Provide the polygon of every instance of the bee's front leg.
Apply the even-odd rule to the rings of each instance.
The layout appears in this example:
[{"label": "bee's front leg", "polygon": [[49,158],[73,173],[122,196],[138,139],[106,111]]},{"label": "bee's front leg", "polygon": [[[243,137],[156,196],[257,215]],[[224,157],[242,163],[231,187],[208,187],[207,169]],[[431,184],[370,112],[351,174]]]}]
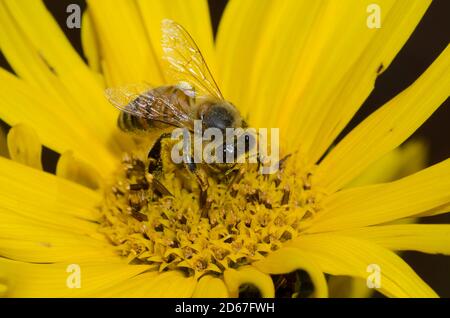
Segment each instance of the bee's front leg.
[{"label": "bee's front leg", "polygon": [[185,166],[189,173],[195,177],[200,188],[200,207],[202,212],[201,215],[203,217],[207,217],[210,205],[207,196],[207,192],[209,185],[207,175],[204,170],[197,165],[194,161],[193,157],[190,156],[185,159]]}]

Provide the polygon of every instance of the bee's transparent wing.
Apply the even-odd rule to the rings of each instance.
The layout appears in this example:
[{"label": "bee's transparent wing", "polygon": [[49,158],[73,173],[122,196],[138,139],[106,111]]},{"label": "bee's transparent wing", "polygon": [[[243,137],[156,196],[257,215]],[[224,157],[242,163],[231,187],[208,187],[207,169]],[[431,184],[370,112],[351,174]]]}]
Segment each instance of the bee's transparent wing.
[{"label": "bee's transparent wing", "polygon": [[106,89],[105,94],[107,98],[114,106],[120,110],[128,113],[137,117],[141,117],[174,126],[185,128],[192,129],[193,125],[193,120],[190,115],[188,110],[183,108],[180,103],[171,100],[169,97],[162,94],[148,85],[143,84],[130,84],[120,87]]},{"label": "bee's transparent wing", "polygon": [[[131,104],[144,93],[152,90],[152,86],[142,83],[137,84],[128,84],[120,87],[108,88],[105,90],[105,94],[110,103],[120,110],[124,111],[137,116],[143,117],[147,117],[147,112],[146,107],[134,107],[138,104]],[[151,104],[152,100],[148,102]]]},{"label": "bee's transparent wing", "polygon": [[164,54],[164,59],[168,62],[170,67],[168,71],[170,78],[176,82],[187,82],[195,88],[196,96],[213,96],[220,99],[224,99],[199,49],[195,42],[186,30],[180,25],[173,21],[168,19],[164,19],[161,24],[162,30],[162,37],[161,41]]}]

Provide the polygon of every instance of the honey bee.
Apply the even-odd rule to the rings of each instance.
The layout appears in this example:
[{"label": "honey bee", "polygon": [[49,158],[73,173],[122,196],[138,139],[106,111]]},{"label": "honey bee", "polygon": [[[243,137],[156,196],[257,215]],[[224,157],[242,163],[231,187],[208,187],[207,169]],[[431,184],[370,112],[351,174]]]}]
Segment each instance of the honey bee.
[{"label": "honey bee", "polygon": [[[171,134],[163,133],[165,128],[170,127],[186,128],[192,135],[194,131],[194,120],[202,120],[202,129],[213,128],[219,129],[225,133],[226,128],[244,128],[248,126],[235,106],[224,98],[213,77],[198,47],[191,36],[182,26],[171,20],[165,19],[162,23],[162,37],[161,42],[165,59],[169,65],[169,75],[176,85],[163,86],[154,88],[146,84],[132,84],[117,88],[107,88],[106,93],[108,100],[121,111],[118,121],[119,128],[127,132],[142,131],[149,131],[155,128],[161,130],[161,135],[151,148],[148,154],[150,163],[147,171],[152,174],[161,167],[161,143],[164,138],[170,138]],[[183,164],[188,172],[196,178],[200,189],[200,206],[204,206],[207,198],[208,180],[207,175],[228,175],[233,171],[238,171],[236,163],[195,163],[193,158],[190,154]],[[231,145],[224,143],[220,147],[224,156],[236,153],[236,144]]]}]

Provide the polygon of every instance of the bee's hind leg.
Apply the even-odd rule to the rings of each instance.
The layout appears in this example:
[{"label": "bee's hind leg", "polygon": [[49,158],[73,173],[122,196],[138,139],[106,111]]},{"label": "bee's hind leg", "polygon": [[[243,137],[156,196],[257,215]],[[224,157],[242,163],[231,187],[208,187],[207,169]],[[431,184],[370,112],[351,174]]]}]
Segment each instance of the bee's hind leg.
[{"label": "bee's hind leg", "polygon": [[154,190],[158,192],[161,196],[173,196],[173,195],[160,181],[153,177],[152,176],[151,182],[152,180],[152,186]]},{"label": "bee's hind leg", "polygon": [[149,163],[148,166],[148,178],[151,183],[153,189],[158,195],[163,196],[174,196],[156,177],[156,175],[160,175],[162,172],[162,161],[161,157],[162,141],[163,139],[172,137],[170,133],[163,133],[155,142],[152,146],[148,154]]},{"label": "bee's hind leg", "polygon": [[208,199],[207,192],[209,185],[207,176],[203,169],[199,168],[192,157],[190,157],[186,160],[185,165],[186,169],[188,170],[190,174],[194,175],[200,188],[200,192],[199,203],[201,211],[201,217],[207,217],[210,206],[210,203]]}]

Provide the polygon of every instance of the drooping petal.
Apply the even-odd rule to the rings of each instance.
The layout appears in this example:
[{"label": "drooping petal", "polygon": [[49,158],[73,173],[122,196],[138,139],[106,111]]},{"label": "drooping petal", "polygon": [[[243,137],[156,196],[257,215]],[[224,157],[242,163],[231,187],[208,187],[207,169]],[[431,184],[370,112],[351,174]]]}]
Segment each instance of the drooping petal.
[{"label": "drooping petal", "polygon": [[319,212],[308,231],[315,232],[336,231],[342,229],[355,228],[388,222],[399,219],[416,215],[450,202],[450,159],[442,162],[417,173],[394,182],[343,190],[327,197],[323,203],[323,210]]},{"label": "drooping petal", "polygon": [[372,163],[399,145],[406,139],[442,104],[449,95],[448,83],[450,82],[450,46],[447,47],[427,70],[420,77],[416,82],[370,116],[350,133],[330,152],[320,164],[317,173],[318,182],[330,193],[340,189],[357,176]]},{"label": "drooping petal", "polygon": [[41,156],[42,146],[40,142],[39,138],[33,128],[25,124],[20,124],[11,128],[9,132],[7,137],[8,145],[8,151],[11,159],[15,161],[29,166],[37,169],[42,171]]},{"label": "drooping petal", "polygon": [[204,275],[198,282],[196,288],[194,292],[193,297],[204,298],[225,298],[229,297],[227,289],[222,279],[216,278],[210,275]]},{"label": "drooping petal", "polygon": [[367,288],[367,284],[366,280],[358,278],[346,276],[332,276],[328,278],[329,298],[369,298],[373,291],[372,289]]},{"label": "drooping petal", "polygon": [[59,159],[57,164],[56,171],[56,176],[64,178],[70,180],[85,186],[92,189],[99,189],[102,185],[102,178],[97,169],[88,163],[76,157],[73,152],[69,151],[62,154]]},{"label": "drooping petal", "polygon": [[372,184],[388,182],[407,176],[418,171],[426,167],[427,149],[428,151],[426,144],[420,140],[412,140],[406,144],[391,151],[375,162],[370,166],[360,175],[348,184],[345,188],[350,188]]},{"label": "drooping petal", "polygon": [[377,283],[371,280],[376,278],[377,273],[373,271],[379,269],[380,278],[378,291],[390,297],[436,297],[435,292],[398,256],[394,253],[371,242],[343,236],[327,234],[319,234],[317,235],[305,235],[288,244],[288,246],[299,248],[302,252],[319,265],[321,270],[332,275],[339,275],[357,277]]},{"label": "drooping petal", "polygon": [[257,287],[260,292],[262,297],[267,297],[271,298],[274,297],[274,286],[272,281],[269,275],[265,274],[253,267],[249,266],[242,266],[238,270],[230,269],[225,270],[224,275],[224,281],[227,287],[230,297],[238,297],[239,293],[239,287],[244,284],[251,284]]},{"label": "drooping petal", "polygon": [[314,293],[312,297],[324,298],[328,296],[328,292],[327,283],[323,274],[319,269],[319,267],[313,261],[309,259],[307,254],[303,254],[301,250],[290,248],[283,248],[272,253],[266,258],[253,264],[257,269],[264,273],[271,274],[285,274],[290,273],[296,270],[304,270],[309,274],[314,285]]}]

